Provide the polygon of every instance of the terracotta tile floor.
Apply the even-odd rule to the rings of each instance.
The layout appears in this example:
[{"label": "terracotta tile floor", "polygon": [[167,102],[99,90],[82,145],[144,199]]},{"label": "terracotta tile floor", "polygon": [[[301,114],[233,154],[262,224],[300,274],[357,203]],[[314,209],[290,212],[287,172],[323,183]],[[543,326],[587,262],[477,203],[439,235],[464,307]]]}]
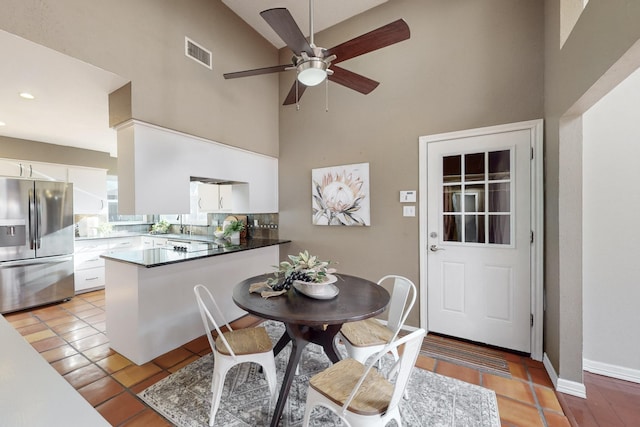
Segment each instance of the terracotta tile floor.
[{"label": "terracotta tile floor", "polygon": [[[136,397],[137,393],[203,355],[211,352],[205,335],[138,367],[124,357],[110,349],[105,331],[104,291],[96,291],[77,296],[68,302],[22,312],[4,315],[14,327],[64,378],[114,426],[170,426],[171,424]],[[510,353],[504,353],[510,367],[511,379],[485,373],[472,369],[422,356],[417,360],[418,367],[492,389],[496,392],[503,427],[540,426],[544,427],[571,426],[564,414],[550,381],[541,363]],[[259,319],[247,317],[234,323],[234,327],[245,327],[258,323]]]}]

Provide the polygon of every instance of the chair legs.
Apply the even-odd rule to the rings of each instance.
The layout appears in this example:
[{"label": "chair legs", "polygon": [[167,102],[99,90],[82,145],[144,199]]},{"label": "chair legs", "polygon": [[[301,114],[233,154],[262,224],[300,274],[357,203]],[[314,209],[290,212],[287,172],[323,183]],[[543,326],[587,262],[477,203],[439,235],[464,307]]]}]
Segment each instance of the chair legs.
[{"label": "chair legs", "polygon": [[209,426],[213,426],[214,424],[216,414],[219,407],[224,384],[224,380],[226,376],[226,370],[218,369],[214,369],[211,388],[212,394],[211,408],[209,422]]},{"label": "chair legs", "polygon": [[276,403],[278,389],[277,388],[277,380],[275,362],[272,358],[267,360],[262,363],[263,369],[269,388],[271,396],[270,404],[272,405]]},{"label": "chair legs", "polygon": [[[219,408],[226,375],[228,371],[234,364],[225,363],[225,360],[216,360],[214,363],[214,369],[211,388],[212,394],[211,408],[209,420],[209,426],[213,426],[216,414]],[[277,378],[275,360],[272,358],[265,357],[259,363],[262,367],[267,381],[270,393],[270,406],[275,404],[277,397]],[[217,370],[215,364],[217,364]]]}]

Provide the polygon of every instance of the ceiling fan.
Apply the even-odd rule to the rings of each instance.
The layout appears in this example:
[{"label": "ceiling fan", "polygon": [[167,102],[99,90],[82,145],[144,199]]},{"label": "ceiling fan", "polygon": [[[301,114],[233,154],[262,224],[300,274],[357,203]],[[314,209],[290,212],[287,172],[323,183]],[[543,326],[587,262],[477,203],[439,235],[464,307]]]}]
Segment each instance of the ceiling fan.
[{"label": "ceiling fan", "polygon": [[224,74],[224,78],[228,79],[258,75],[291,70],[297,70],[297,78],[282,105],[296,104],[307,87],[318,85],[327,79],[334,82],[364,94],[368,94],[378,86],[379,82],[337,66],[335,64],[379,49],[410,38],[409,26],[402,18],[333,47],[329,49],[318,47],[314,44],[313,21],[313,0],[310,0],[310,41],[306,39],[290,13],[286,8],[275,8],[262,11],[260,14],[271,27],[293,52],[292,63]]}]

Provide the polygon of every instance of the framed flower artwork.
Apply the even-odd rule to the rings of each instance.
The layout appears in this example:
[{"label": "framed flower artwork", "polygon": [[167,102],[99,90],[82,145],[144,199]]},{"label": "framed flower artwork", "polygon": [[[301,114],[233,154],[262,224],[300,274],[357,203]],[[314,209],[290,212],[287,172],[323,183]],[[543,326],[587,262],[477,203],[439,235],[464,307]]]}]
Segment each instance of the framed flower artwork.
[{"label": "framed flower artwork", "polygon": [[317,225],[362,226],[370,226],[369,163],[354,164],[312,169],[312,224]]}]

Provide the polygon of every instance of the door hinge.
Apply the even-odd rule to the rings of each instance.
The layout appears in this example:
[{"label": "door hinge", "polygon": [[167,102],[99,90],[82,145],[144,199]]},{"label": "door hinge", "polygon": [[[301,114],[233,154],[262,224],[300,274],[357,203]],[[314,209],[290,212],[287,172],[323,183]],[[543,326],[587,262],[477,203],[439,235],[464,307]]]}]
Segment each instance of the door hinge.
[{"label": "door hinge", "polygon": [[534,157],[534,148],[532,147],[530,147],[531,158],[533,161]]},{"label": "door hinge", "polygon": [[534,233],[532,230],[530,233],[530,243],[534,243]]},{"label": "door hinge", "polygon": [[533,327],[534,325],[534,316],[531,312],[530,317],[530,327]]}]

